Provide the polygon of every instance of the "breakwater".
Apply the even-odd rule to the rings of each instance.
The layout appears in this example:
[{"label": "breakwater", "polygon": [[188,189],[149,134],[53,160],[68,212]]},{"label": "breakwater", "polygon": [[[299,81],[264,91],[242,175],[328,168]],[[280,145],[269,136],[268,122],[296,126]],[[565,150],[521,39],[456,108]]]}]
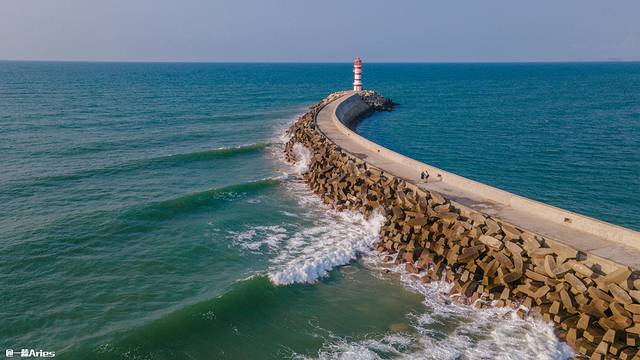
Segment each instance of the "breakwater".
[{"label": "breakwater", "polygon": [[637,232],[615,226],[516,196],[457,176],[401,156],[368,141],[347,129],[366,113],[376,110],[387,110],[389,103],[373,92],[331,94],[299,119],[288,131],[291,137],[284,148],[288,161],[306,162],[304,176],[313,191],[327,203],[340,210],[358,211],[368,216],[378,211],[386,217],[376,248],[398,264],[404,263],[407,271],[417,274],[422,281],[446,280],[454,284],[454,291],[476,306],[511,306],[521,316],[537,315],[556,325],[558,335],[572,345],[577,352],[594,358],[615,357],[626,359],[636,356],[640,342],[640,281],[637,275]]}]

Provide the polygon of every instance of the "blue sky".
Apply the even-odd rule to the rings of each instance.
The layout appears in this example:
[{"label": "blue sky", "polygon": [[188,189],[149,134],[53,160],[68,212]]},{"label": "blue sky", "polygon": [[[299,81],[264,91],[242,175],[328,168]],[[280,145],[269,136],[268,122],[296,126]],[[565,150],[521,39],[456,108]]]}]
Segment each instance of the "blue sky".
[{"label": "blue sky", "polygon": [[190,0],[171,1],[165,0],[0,0],[0,59],[122,61],[223,61],[345,62],[360,54],[366,61],[388,62],[563,61],[640,60],[640,0],[546,0],[528,1],[510,0],[456,1],[400,0],[396,1],[370,0],[365,1],[247,0],[222,1]]}]

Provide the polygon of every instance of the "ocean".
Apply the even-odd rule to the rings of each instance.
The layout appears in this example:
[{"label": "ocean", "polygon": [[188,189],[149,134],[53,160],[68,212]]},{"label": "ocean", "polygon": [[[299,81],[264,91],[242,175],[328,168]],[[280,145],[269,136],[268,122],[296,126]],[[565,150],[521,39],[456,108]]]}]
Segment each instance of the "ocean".
[{"label": "ocean", "polygon": [[[555,336],[551,327],[536,319],[520,319],[506,309],[478,310],[450,301],[447,283],[422,284],[370,251],[381,221],[327,208],[308,189],[299,175],[303,164],[287,165],[282,156],[286,128],[305,110],[331,92],[348,88],[352,79],[351,64],[240,64],[0,62],[0,289],[0,341],[5,348],[50,350],[65,359],[566,359],[572,351]],[[358,125],[358,133],[412,157],[488,184],[634,229],[640,229],[640,93],[640,63],[531,64],[364,64],[364,85],[401,103],[393,112],[375,114]]]},{"label": "ocean", "polygon": [[410,157],[472,179],[530,198],[618,225],[640,230],[640,93],[640,63],[550,63],[546,64],[464,64],[396,65],[397,81],[382,85],[383,93],[402,104],[391,113],[377,113],[360,124],[356,130],[365,137]]}]

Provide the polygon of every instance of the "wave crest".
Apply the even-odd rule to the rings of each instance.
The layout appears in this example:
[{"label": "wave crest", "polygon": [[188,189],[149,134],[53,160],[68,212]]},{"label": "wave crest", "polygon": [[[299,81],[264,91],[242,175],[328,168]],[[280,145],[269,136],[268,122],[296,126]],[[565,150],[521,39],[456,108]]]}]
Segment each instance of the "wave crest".
[{"label": "wave crest", "polygon": [[21,180],[16,180],[15,187],[18,189],[29,189],[33,186],[51,186],[59,183],[65,184],[69,181],[74,181],[97,176],[110,176],[122,173],[159,166],[174,166],[190,162],[217,159],[222,159],[239,155],[259,152],[264,150],[273,145],[272,143],[255,143],[229,147],[223,147],[209,150],[160,156],[129,161],[122,163],[103,167],[86,169],[70,173],[64,174],[30,178]]},{"label": "wave crest", "polygon": [[272,265],[268,273],[269,278],[275,285],[286,285],[296,283],[311,283],[322,277],[327,276],[329,271],[338,266],[347,264],[361,254],[370,252],[373,244],[378,238],[380,228],[385,220],[383,215],[377,213],[367,219],[361,214],[347,211],[337,212],[326,207],[311,194],[300,197],[299,202],[311,212],[311,216],[315,217],[313,224],[294,233],[282,244],[279,253],[272,261]]},{"label": "wave crest", "polygon": [[261,151],[272,145],[271,143],[254,143],[228,147],[222,147],[214,149],[181,154],[177,154],[165,156],[150,159],[146,161],[152,161],[193,160],[204,160],[214,158],[219,158],[241,154],[252,153]]},{"label": "wave crest", "polygon": [[276,186],[280,183],[281,177],[272,177],[250,182],[242,183],[224,187],[211,189],[204,191],[196,192],[180,197],[145,205],[143,208],[136,211],[138,216],[149,219],[162,219],[170,217],[178,213],[187,213],[203,207],[215,205],[219,201],[226,201],[241,195],[241,194],[254,192]]}]

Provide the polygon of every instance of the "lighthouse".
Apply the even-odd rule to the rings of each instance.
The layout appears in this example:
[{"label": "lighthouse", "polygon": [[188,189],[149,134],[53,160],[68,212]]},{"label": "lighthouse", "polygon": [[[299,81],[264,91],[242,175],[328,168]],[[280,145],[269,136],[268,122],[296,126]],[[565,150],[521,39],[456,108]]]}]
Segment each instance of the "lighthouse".
[{"label": "lighthouse", "polygon": [[354,74],[353,91],[361,91],[362,89],[362,62],[360,57],[356,57],[354,61],[354,66],[353,70]]}]

